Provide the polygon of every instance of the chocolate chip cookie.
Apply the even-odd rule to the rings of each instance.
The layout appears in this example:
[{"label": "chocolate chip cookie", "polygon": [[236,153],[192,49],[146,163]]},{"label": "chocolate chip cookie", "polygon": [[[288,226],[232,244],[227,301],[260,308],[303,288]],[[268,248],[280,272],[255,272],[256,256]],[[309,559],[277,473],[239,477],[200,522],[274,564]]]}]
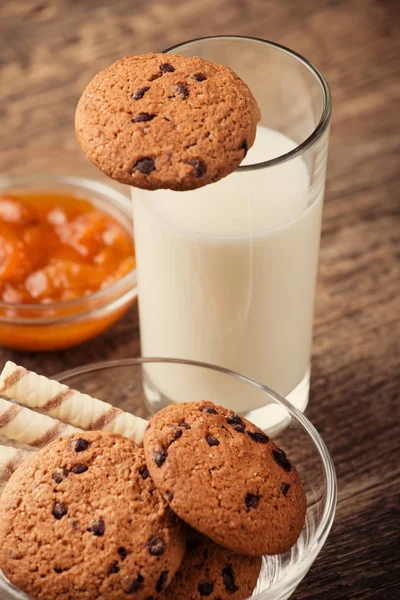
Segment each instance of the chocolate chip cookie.
[{"label": "chocolate chip cookie", "polygon": [[76,111],[76,135],[88,158],[107,175],[123,183],[149,190],[163,188],[178,190],[191,190],[218,180],[235,170],[254,141],[260,114],[258,106],[248,87],[230,68],[195,57],[151,53],[143,55],[123,58],[95,76],[83,93]]},{"label": "chocolate chip cookie", "polygon": [[86,432],[65,437],[51,444],[27,460],[13,475],[0,498],[0,565],[5,575],[13,584],[38,600],[59,600],[126,599],[132,596],[135,600],[156,599],[165,589],[181,563],[185,548],[184,527],[155,488],[146,466],[143,449],[119,435],[101,432]]},{"label": "chocolate chip cookie", "polygon": [[147,465],[155,484],[168,501],[173,511],[191,526],[217,543],[238,553],[258,556],[285,552],[296,542],[304,524],[306,509],[306,498],[298,473],[284,452],[262,431],[245,419],[222,407],[214,405],[209,401],[170,405],[152,417],[144,438],[144,446]]},{"label": "chocolate chip cookie", "polygon": [[261,558],[240,555],[225,549],[215,544],[207,538],[191,530],[187,542],[187,548],[183,562],[163,596],[163,600],[200,600],[208,596],[212,600],[243,600],[249,597],[255,588],[261,567]]}]

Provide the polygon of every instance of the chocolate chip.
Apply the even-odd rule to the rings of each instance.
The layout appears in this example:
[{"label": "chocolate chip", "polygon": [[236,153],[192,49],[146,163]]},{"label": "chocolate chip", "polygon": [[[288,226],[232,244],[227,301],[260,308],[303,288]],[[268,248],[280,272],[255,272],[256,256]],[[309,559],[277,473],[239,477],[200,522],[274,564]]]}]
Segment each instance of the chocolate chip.
[{"label": "chocolate chip", "polygon": [[82,438],[77,438],[77,439],[71,441],[71,448],[73,449],[77,452],[81,452],[87,450],[89,446],[89,442]]},{"label": "chocolate chip", "polygon": [[146,465],[142,465],[139,469],[139,473],[143,479],[144,480],[145,480],[150,477],[150,475]]},{"label": "chocolate chip", "polygon": [[246,495],[245,500],[246,509],[247,513],[251,509],[255,509],[258,505],[259,500],[259,496],[250,493]]},{"label": "chocolate chip", "polygon": [[286,472],[290,472],[292,469],[292,467],[286,456],[286,453],[281,449],[276,450],[278,451],[274,450],[272,452],[273,456],[277,464],[283,468]]},{"label": "chocolate chip", "polygon": [[157,466],[157,467],[161,467],[164,463],[167,457],[167,452],[164,448],[163,450],[155,452],[154,455],[154,460]]},{"label": "chocolate chip", "polygon": [[65,570],[61,568],[54,568],[54,572],[58,574],[62,573]]},{"label": "chocolate chip", "polygon": [[142,99],[145,94],[150,88],[151,87],[146,86],[145,87],[137,89],[132,95],[132,98],[137,101],[138,100]]},{"label": "chocolate chip", "polygon": [[188,164],[192,166],[194,169],[196,177],[198,178],[203,177],[207,170],[207,167],[205,163],[201,160],[195,159],[196,160],[188,161]]},{"label": "chocolate chip", "polygon": [[214,588],[214,586],[213,582],[209,581],[201,581],[198,585],[198,591],[200,594],[200,596],[208,596],[213,593]]},{"label": "chocolate chip", "polygon": [[85,465],[81,464],[76,464],[78,465],[74,465],[70,470],[71,473],[77,474],[81,474],[87,471],[88,469],[89,468]]},{"label": "chocolate chip", "polygon": [[119,568],[118,563],[116,560],[111,566],[108,572],[109,574],[118,573],[120,570],[120,566]]},{"label": "chocolate chip", "polygon": [[191,429],[190,425],[185,421],[184,420],[179,423],[179,427],[181,427],[187,430]]},{"label": "chocolate chip", "polygon": [[175,71],[175,69],[171,64],[167,63],[164,63],[160,65],[160,69],[162,73],[173,72]]},{"label": "chocolate chip", "polygon": [[246,140],[244,140],[239,148],[239,149],[244,151],[244,158],[247,154],[248,150],[248,145]]},{"label": "chocolate chip", "polygon": [[104,535],[105,529],[105,524],[104,520],[100,518],[88,527],[88,531],[92,532],[94,535],[100,537]]},{"label": "chocolate chip", "polygon": [[63,480],[63,476],[57,471],[53,473],[52,478],[57,484],[61,483]]},{"label": "chocolate chip", "polygon": [[183,433],[181,429],[177,429],[175,432],[174,437],[175,440],[179,439],[181,437]]},{"label": "chocolate chip", "polygon": [[284,496],[286,496],[288,491],[290,487],[290,484],[288,483],[283,482],[280,487],[281,491]]},{"label": "chocolate chip", "polygon": [[140,572],[136,578],[125,591],[126,594],[129,594],[134,593],[140,590],[143,586],[144,579]]},{"label": "chocolate chip", "polygon": [[171,502],[172,501],[174,496],[173,495],[170,491],[166,491],[166,495],[168,502]]},{"label": "chocolate chip", "polygon": [[163,591],[165,589],[167,582],[169,574],[169,570],[164,570],[166,571],[162,571],[156,585],[156,591],[159,593]]},{"label": "chocolate chip", "polygon": [[153,158],[148,157],[144,157],[144,158],[138,160],[135,164],[133,168],[133,170],[138,170],[142,173],[147,175],[151,173],[155,170],[155,162]]},{"label": "chocolate chip", "polygon": [[243,425],[235,425],[234,424],[233,429],[236,431],[240,433],[244,433],[245,431],[245,426]]},{"label": "chocolate chip", "polygon": [[176,84],[176,90],[174,96],[179,96],[182,100],[186,100],[189,96],[189,91],[188,86],[184,83],[181,82]]},{"label": "chocolate chip", "polygon": [[206,440],[208,444],[211,448],[213,446],[217,446],[220,444],[219,440],[212,435],[211,434],[207,434],[206,436]]},{"label": "chocolate chip", "polygon": [[247,431],[247,435],[253,440],[258,443],[265,444],[267,444],[269,440],[269,437],[265,434],[261,432],[253,431]]},{"label": "chocolate chip", "polygon": [[212,407],[206,407],[202,409],[201,408],[201,412],[210,414],[214,414],[215,415],[219,413]]},{"label": "chocolate chip", "polygon": [[146,122],[150,121],[156,117],[158,115],[154,114],[150,114],[145,112],[141,112],[143,113],[139,113],[135,118],[134,116],[131,120],[135,123],[140,122]]},{"label": "chocolate chip", "polygon": [[193,75],[193,77],[196,81],[201,82],[206,80],[207,79],[205,75],[202,73],[197,73]]},{"label": "chocolate chip", "polygon": [[228,424],[233,425],[243,425],[243,421],[238,415],[234,414],[229,416],[228,416],[226,420]]},{"label": "chocolate chip", "polygon": [[235,578],[232,566],[229,562],[224,568],[222,571],[223,582],[226,589],[228,593],[235,593],[239,589],[237,585],[235,583]]},{"label": "chocolate chip", "polygon": [[119,555],[120,556],[122,561],[126,558],[128,554],[127,550],[123,547],[119,547],[117,551]]},{"label": "chocolate chip", "polygon": [[68,512],[67,508],[64,504],[60,503],[55,503],[52,512],[53,516],[58,520],[62,519]]},{"label": "chocolate chip", "polygon": [[153,536],[146,542],[146,547],[151,555],[154,556],[159,556],[163,555],[165,551],[167,546],[166,543],[163,538],[155,536]]}]

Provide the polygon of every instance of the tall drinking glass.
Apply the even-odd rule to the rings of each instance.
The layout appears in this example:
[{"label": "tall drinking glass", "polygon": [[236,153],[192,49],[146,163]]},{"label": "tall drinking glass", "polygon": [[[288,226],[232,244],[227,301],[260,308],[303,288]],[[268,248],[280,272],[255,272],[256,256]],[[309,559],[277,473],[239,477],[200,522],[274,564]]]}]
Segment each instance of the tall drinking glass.
[{"label": "tall drinking glass", "polygon": [[[140,330],[143,356],[161,356],[202,361],[228,368],[258,380],[285,396],[302,411],[308,403],[314,300],[331,110],[330,91],[322,75],[305,59],[284,47],[259,39],[224,36],[190,41],[169,49],[168,53],[200,57],[231,67],[249,86],[258,102],[262,114],[255,143],[240,167],[233,174],[215,183],[190,192],[132,190],[139,291]],[[155,402],[178,402],[203,398],[213,399],[248,416],[265,428],[271,428],[280,418],[277,406],[265,406],[257,395],[237,395],[233,389],[217,385],[212,373],[199,377],[185,374],[171,381],[160,366],[149,365],[147,373],[149,399]]]}]

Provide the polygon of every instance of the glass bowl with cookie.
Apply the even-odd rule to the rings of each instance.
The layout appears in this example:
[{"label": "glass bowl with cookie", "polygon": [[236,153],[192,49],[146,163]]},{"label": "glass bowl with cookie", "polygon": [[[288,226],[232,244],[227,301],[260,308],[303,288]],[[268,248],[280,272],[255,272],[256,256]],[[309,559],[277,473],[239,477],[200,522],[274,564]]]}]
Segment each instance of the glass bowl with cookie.
[{"label": "glass bowl with cookie", "polygon": [[[50,380],[8,362],[0,376],[0,479],[4,487],[0,500],[0,597],[9,600],[37,597],[51,599],[67,592],[69,598],[93,600],[97,597],[180,600],[200,598],[284,600],[292,594],[321,551],[333,522],[338,494],[334,465],[322,438],[307,418],[278,394],[258,382],[228,370],[202,363],[176,359],[136,358],[89,365],[59,374]],[[235,410],[235,400],[249,395],[280,410],[279,426],[274,419],[259,428]],[[158,382],[180,382],[182,398],[172,400]],[[202,377],[214,380],[214,391],[205,399],[201,391]],[[193,391],[193,377],[199,382],[199,395],[183,397],[188,380]],[[40,523],[34,519],[40,506]],[[91,578],[81,578],[90,568]],[[132,460],[127,462],[126,453],[132,452]],[[143,528],[143,540],[137,539]]]},{"label": "glass bowl with cookie", "polygon": [[79,344],[98,335],[113,324],[128,310],[137,297],[136,274],[131,202],[121,185],[108,178],[95,168],[81,153],[66,149],[32,147],[0,153],[0,345],[26,351],[45,351],[62,349]]}]

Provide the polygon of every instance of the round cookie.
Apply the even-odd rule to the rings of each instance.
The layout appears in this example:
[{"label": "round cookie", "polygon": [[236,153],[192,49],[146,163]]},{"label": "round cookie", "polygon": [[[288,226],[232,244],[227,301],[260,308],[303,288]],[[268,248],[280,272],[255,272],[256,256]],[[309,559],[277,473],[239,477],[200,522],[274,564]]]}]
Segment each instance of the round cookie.
[{"label": "round cookie", "polygon": [[232,70],[197,57],[150,53],[144,55],[123,58],[96,75],[85,89],[76,109],[75,126],[77,137],[88,158],[107,175],[123,183],[150,190],[162,188],[177,190],[191,190],[218,180],[235,170],[253,144],[260,115],[258,106],[248,87]]},{"label": "round cookie", "polygon": [[212,600],[243,600],[251,596],[257,582],[261,568],[262,561],[261,557],[251,557],[237,554],[219,546],[204,536],[192,531],[189,535],[187,542],[187,549],[182,564],[162,597],[163,600],[201,600],[207,596]]},{"label": "round cookie", "polygon": [[184,526],[172,512],[153,484],[146,467],[143,450],[127,439],[115,434],[100,432],[84,432],[59,439],[31,457],[13,474],[0,499],[0,565],[6,577],[16,586],[38,600],[115,600],[133,597],[137,600],[156,599],[169,583],[181,563],[185,547]]},{"label": "round cookie", "polygon": [[151,420],[144,438],[144,446],[147,465],[156,486],[163,494],[176,514],[194,528],[217,543],[238,553],[258,556],[285,552],[295,543],[303,527],[306,511],[306,497],[297,472],[286,456],[269,437],[254,425],[225,408],[203,401],[171,405],[157,413]]}]

